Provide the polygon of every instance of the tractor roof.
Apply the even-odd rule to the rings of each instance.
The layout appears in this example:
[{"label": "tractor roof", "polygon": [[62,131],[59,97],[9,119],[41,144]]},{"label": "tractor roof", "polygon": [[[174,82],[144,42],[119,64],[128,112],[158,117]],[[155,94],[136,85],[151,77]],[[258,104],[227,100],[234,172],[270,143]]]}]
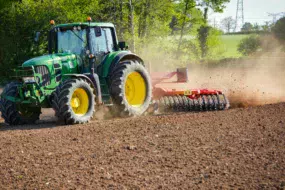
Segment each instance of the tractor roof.
[{"label": "tractor roof", "polygon": [[[66,28],[76,26],[89,26],[89,22],[79,22],[75,23],[69,23],[56,25],[55,27]],[[115,26],[111,23],[95,22],[90,22],[90,26],[92,27],[96,26],[103,27],[113,27]]]}]

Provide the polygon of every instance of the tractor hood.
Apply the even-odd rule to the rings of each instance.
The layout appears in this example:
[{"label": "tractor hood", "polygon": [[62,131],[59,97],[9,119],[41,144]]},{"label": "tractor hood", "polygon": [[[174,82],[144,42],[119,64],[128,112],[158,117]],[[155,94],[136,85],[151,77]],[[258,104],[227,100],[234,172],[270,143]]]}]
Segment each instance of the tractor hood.
[{"label": "tractor hood", "polygon": [[55,63],[60,63],[68,61],[74,61],[76,59],[76,55],[74,54],[62,53],[58,53],[60,54],[54,54],[46,55],[38,57],[36,57],[25,62],[24,62],[22,66],[25,67],[35,66],[42,65],[47,65],[47,66],[51,65]]}]

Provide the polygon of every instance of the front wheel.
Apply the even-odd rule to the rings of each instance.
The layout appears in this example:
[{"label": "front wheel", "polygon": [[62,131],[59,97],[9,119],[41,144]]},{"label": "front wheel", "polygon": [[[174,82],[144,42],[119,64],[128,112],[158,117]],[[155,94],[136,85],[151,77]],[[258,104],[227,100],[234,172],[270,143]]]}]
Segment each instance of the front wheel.
[{"label": "front wheel", "polygon": [[95,98],[94,91],[88,82],[82,79],[69,79],[65,81],[59,86],[58,86],[53,96],[52,105],[55,111],[55,114],[57,117],[65,122],[65,124],[82,124],[88,122],[92,119],[95,109]]},{"label": "front wheel", "polygon": [[151,102],[152,89],[150,77],[144,66],[135,60],[127,60],[119,63],[113,70],[110,75],[111,83],[110,88],[111,96],[115,105],[117,112],[122,113],[128,115],[133,115],[137,116],[143,114],[148,108]]},{"label": "front wheel", "polygon": [[[39,120],[39,117],[41,113],[41,108],[39,107],[31,107],[30,105],[24,104],[16,104],[16,103],[1,97],[0,102],[0,109],[3,117],[5,121],[5,123],[7,123],[10,125],[15,125],[32,124]],[[7,84],[3,91],[3,94],[7,96],[14,97],[18,97],[18,83],[14,82]]]}]

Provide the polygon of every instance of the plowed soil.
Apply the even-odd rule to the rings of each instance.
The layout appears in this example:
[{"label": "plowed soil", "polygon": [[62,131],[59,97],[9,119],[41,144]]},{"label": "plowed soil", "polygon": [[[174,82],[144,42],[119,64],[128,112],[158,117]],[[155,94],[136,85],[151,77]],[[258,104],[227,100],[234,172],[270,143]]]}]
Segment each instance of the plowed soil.
[{"label": "plowed soil", "polygon": [[8,127],[1,123],[0,132],[0,189],[218,189],[285,189],[285,103],[264,106],[234,109],[218,112],[192,113],[179,113],[168,115],[151,116],[106,120],[97,120],[85,125],[59,126],[48,117],[44,117],[43,122],[37,125],[29,126]]}]

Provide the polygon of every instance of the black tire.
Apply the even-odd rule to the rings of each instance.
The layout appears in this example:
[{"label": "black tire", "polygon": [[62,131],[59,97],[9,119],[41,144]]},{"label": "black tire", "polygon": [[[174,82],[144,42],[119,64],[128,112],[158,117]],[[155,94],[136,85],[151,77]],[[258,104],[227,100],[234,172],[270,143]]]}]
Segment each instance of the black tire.
[{"label": "black tire", "polygon": [[[39,117],[41,113],[41,108],[39,107],[33,107],[26,105],[21,104],[17,104],[4,98],[0,98],[0,108],[2,115],[2,116],[7,124],[12,125],[34,124],[38,119],[39,121]],[[14,82],[7,84],[2,93],[8,96],[16,97],[18,96],[18,92],[17,87],[19,84],[15,82]]]},{"label": "black tire", "polygon": [[[151,80],[149,75],[147,71],[142,64],[135,60],[128,60],[121,62],[116,66],[115,66],[110,73],[110,92],[116,111],[122,115],[127,115],[138,116],[143,114],[148,108],[151,102],[152,95],[152,91]],[[145,94],[143,100],[144,101],[137,105],[131,105],[127,99],[126,91],[125,89],[127,80],[130,74],[137,72],[144,81],[145,87]],[[133,96],[141,96],[141,94],[139,93]],[[135,90],[138,86],[133,85]]]},{"label": "black tire", "polygon": [[[61,120],[65,122],[65,124],[81,124],[89,122],[93,117],[95,110],[95,99],[94,90],[89,83],[82,79],[78,78],[74,79],[68,79],[64,81],[61,85],[59,85],[53,95],[52,106],[55,111],[55,115]],[[78,106],[76,107],[72,107],[72,98],[76,99],[77,98],[80,103],[78,103],[84,105],[88,104],[88,106],[82,107]],[[82,113],[76,113],[75,109],[82,109],[83,109]],[[88,97],[88,103],[83,102],[83,96],[86,102]],[[72,97],[78,94],[80,92],[79,97]]]}]

